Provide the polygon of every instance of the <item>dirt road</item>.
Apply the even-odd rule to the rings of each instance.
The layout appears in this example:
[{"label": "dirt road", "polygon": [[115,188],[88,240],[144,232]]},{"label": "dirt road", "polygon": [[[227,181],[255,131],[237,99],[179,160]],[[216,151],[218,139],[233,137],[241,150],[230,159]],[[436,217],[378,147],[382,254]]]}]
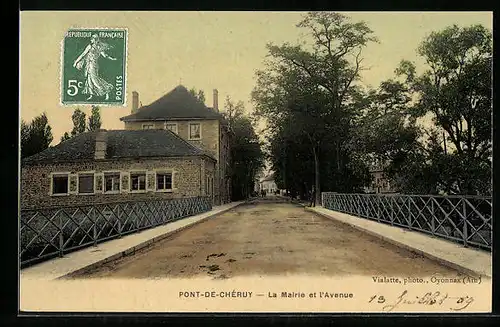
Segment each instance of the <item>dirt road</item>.
[{"label": "dirt road", "polygon": [[135,254],[104,265],[78,278],[110,277],[119,278],[149,278],[211,276],[216,279],[247,275],[269,275],[308,274],[327,276],[368,275],[402,276],[407,277],[426,277],[437,273],[452,277],[458,273],[426,259],[372,237],[343,224],[332,221],[307,211],[303,208],[289,203],[274,203],[266,200],[240,206],[230,211],[178,233]]}]

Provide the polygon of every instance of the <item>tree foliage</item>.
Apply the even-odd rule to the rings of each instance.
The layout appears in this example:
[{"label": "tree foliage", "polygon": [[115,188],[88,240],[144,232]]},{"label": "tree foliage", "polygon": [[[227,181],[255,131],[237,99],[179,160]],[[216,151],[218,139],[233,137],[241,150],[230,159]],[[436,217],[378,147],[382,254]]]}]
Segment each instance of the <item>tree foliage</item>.
[{"label": "tree foliage", "polygon": [[80,108],[76,108],[73,113],[72,116],[73,127],[70,133],[65,132],[61,138],[61,142],[64,142],[72,137],[77,135],[86,131],[94,131],[100,129],[102,124],[100,112],[100,108],[97,106],[92,106],[90,115],[87,122],[86,114]]},{"label": "tree foliage", "polygon": [[[429,35],[418,48],[418,54],[427,62],[424,71],[417,74],[416,65],[404,59],[395,71],[394,78],[384,81],[375,89],[365,89],[358,83],[362,66],[362,49],[371,42],[378,42],[364,22],[351,22],[346,16],[335,13],[316,12],[307,14],[297,26],[309,31],[309,38],[302,45],[268,45],[268,58],[265,62],[266,68],[256,72],[257,82],[252,94],[257,117],[267,122],[268,156],[272,164],[278,186],[304,196],[314,183],[317,190],[344,192],[357,192],[370,181],[369,167],[380,164],[385,168],[386,176],[397,191],[405,193],[434,194],[440,192],[452,194],[483,194],[491,192],[492,38],[491,32],[478,25],[467,27],[452,26]],[[431,124],[422,125],[421,120],[431,115]]]},{"label": "tree foliage", "polygon": [[33,155],[42,151],[48,148],[53,139],[52,130],[49,124],[48,119],[45,113],[43,113],[36,117],[29,123],[26,123],[23,119],[21,122],[21,157],[24,158]]},{"label": "tree foliage", "polygon": [[232,192],[232,200],[239,200],[247,198],[252,192],[254,188],[255,177],[264,164],[264,155],[261,149],[261,143],[255,131],[254,127],[250,118],[244,114],[244,104],[240,101],[236,104],[227,96],[225,104],[225,109],[222,113],[227,123],[227,127],[231,134],[230,144]]},{"label": "tree foliage", "polygon": [[[491,158],[492,76],[492,36],[490,31],[479,25],[461,28],[455,25],[431,34],[419,45],[418,52],[425,60],[427,64],[426,70],[420,76],[416,72],[415,65],[408,61],[402,61],[395,73],[405,77],[405,82],[413,97],[419,99],[409,107],[412,117],[416,118],[431,115],[433,126],[425,131],[426,139],[418,141],[421,160],[420,168],[416,167],[414,174],[420,175],[420,182],[416,183],[412,180],[399,182],[400,187],[407,191],[419,191],[423,188],[435,192],[441,191],[451,194],[485,194],[491,192]],[[409,174],[393,168],[393,177],[401,179]]]},{"label": "tree foliage", "polygon": [[88,124],[87,129],[90,131],[94,131],[100,129],[102,124],[101,120],[100,109],[98,106],[92,106],[91,110],[91,114],[88,120]]},{"label": "tree foliage", "polygon": [[[271,128],[270,133],[273,167],[280,179],[279,184],[286,184],[288,188],[294,185],[293,192],[299,192],[314,184],[316,191],[316,201],[319,202],[321,189],[350,191],[358,189],[366,176],[366,171],[357,163],[358,159],[347,151],[346,144],[349,139],[353,121],[357,115],[356,107],[352,105],[354,96],[357,92],[356,82],[362,69],[362,49],[370,42],[376,41],[371,31],[364,22],[352,23],[348,17],[337,13],[314,12],[307,14],[297,26],[308,31],[312,38],[312,45],[291,45],[287,43],[280,46],[268,45],[269,59],[266,63],[266,69],[257,72],[257,84],[252,93],[252,97],[256,105],[256,115],[264,118]],[[294,160],[299,157],[303,159],[299,166],[306,162],[313,162],[314,180],[288,173],[296,170]],[[279,142],[284,142],[285,149],[278,152]],[[279,158],[278,153],[291,158]],[[292,176],[300,181],[287,180]]]},{"label": "tree foliage", "polygon": [[77,108],[74,112],[72,116],[73,126],[73,128],[71,132],[71,136],[74,136],[79,134],[85,132],[86,128],[86,115],[81,109]]},{"label": "tree foliage", "polygon": [[203,90],[196,90],[196,88],[192,87],[189,91],[193,96],[197,98],[200,102],[204,104],[206,99],[205,96],[205,94]]}]

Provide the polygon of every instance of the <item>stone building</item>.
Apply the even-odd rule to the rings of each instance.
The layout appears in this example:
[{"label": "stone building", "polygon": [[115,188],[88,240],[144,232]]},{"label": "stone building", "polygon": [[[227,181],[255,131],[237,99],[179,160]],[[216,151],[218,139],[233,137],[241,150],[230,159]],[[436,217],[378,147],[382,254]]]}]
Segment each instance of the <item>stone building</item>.
[{"label": "stone building", "polygon": [[365,193],[395,193],[396,191],[392,186],[386,176],[384,172],[384,168],[388,165],[379,161],[374,161],[370,166],[369,170],[372,177],[372,181],[370,185],[365,188]]},{"label": "stone building", "polygon": [[224,117],[219,113],[218,102],[218,91],[214,89],[213,98],[213,107],[209,108],[195,97],[184,86],[180,85],[175,88],[149,105],[139,106],[139,94],[134,90],[132,100],[132,111],[130,115],[120,118],[125,124],[125,130],[166,129],[172,131],[191,144],[211,154],[216,159],[214,178],[214,204],[218,205],[230,202],[231,188],[230,155],[230,138],[232,134]]},{"label": "stone building", "polygon": [[274,179],[274,173],[271,173],[260,180],[259,185],[260,185],[260,189],[262,192],[262,190],[266,192],[266,194],[274,194],[278,189]]},{"label": "stone building", "polygon": [[169,130],[101,130],[94,132],[85,132],[55,146],[22,160],[21,181],[21,205],[22,209],[54,206],[67,206],[113,202],[206,196],[214,198],[214,183],[216,160],[211,154],[194,146]]}]

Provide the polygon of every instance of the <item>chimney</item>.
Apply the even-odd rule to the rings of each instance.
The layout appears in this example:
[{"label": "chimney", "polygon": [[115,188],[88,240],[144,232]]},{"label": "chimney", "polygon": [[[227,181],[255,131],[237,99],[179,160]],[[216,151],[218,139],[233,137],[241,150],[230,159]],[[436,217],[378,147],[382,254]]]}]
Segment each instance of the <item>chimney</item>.
[{"label": "chimney", "polygon": [[103,129],[98,129],[97,132],[95,142],[95,159],[105,159],[106,155],[107,143],[107,130]]},{"label": "chimney", "polygon": [[215,89],[213,91],[213,109],[217,112],[219,112],[218,105],[218,91],[219,90]]},{"label": "chimney", "polygon": [[138,108],[139,108],[139,95],[137,91],[133,91],[132,94],[132,114],[137,112]]}]

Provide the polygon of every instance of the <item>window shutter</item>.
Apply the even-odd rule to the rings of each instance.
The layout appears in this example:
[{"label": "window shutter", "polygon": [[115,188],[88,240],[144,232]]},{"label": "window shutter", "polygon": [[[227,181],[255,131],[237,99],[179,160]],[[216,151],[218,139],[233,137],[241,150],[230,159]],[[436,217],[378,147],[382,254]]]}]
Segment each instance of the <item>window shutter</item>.
[{"label": "window shutter", "polygon": [[177,178],[178,174],[177,171],[173,170],[172,171],[172,190],[173,192],[177,190]]},{"label": "window shutter", "polygon": [[148,171],[146,174],[146,190],[149,191],[155,191],[156,187],[156,175],[154,171]]},{"label": "window shutter", "polygon": [[104,184],[104,174],[102,173],[96,173],[94,176],[94,187],[95,193],[103,193],[104,189],[103,182]]},{"label": "window shutter", "polygon": [[130,177],[128,172],[121,172],[120,176],[121,178],[121,192],[126,193],[130,192],[129,191],[129,181]]},{"label": "window shutter", "polygon": [[68,193],[71,194],[77,194],[77,185],[78,175],[76,174],[71,174],[68,176],[69,180],[69,189]]}]

